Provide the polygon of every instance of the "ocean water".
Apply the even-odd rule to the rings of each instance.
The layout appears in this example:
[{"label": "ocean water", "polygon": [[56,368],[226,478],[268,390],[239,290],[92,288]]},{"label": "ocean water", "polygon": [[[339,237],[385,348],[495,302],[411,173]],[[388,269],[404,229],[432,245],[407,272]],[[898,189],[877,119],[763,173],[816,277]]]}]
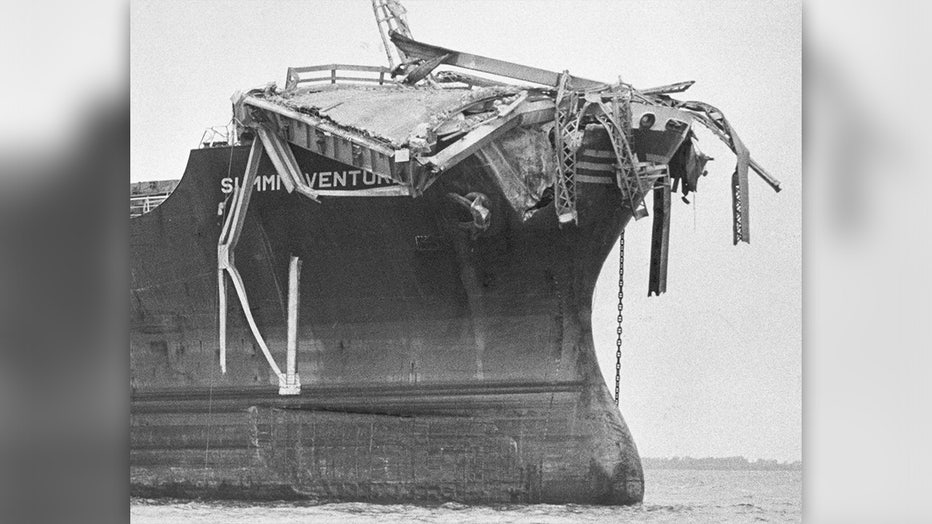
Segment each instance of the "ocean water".
[{"label": "ocean water", "polygon": [[801,518],[801,471],[645,470],[646,493],[644,504],[630,507],[610,507],[575,505],[530,505],[474,506],[451,503],[430,507],[410,505],[384,505],[361,503],[347,503],[315,505],[289,502],[254,504],[227,502],[162,501],[142,499],[131,499],[131,521],[136,524],[157,523],[245,523],[314,522],[461,523],[503,522],[512,523],[643,522],[648,523],[777,522],[799,522]]}]

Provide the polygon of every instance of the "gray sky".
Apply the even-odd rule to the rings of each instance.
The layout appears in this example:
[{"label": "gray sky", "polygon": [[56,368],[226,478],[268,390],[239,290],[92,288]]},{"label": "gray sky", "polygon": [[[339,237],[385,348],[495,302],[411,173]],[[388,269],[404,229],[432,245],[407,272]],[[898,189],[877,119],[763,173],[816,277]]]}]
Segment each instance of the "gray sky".
[{"label": "gray sky", "polygon": [[[687,1],[404,1],[414,37],[429,43],[601,80],[621,79],[642,88],[690,79],[698,83],[678,98],[706,101],[722,109],[756,159],[784,184],[779,195],[751,174],[751,245],[732,246],[729,187],[735,157],[709,133],[699,131],[701,149],[715,158],[690,206],[674,199],[667,295],[646,298],[651,220],[629,224],[626,234],[625,334],[622,369],[622,411],[643,456],[744,456],[796,460],[801,458],[801,13],[799,2]],[[131,3],[131,180],[178,179],[204,128],[229,122],[231,93],[274,81],[282,86],[286,67],[327,63],[385,64],[385,58],[369,2],[199,0],[192,2],[137,0]],[[593,319],[596,345],[609,385],[613,384],[617,270],[616,253],[606,263],[595,294]]]}]

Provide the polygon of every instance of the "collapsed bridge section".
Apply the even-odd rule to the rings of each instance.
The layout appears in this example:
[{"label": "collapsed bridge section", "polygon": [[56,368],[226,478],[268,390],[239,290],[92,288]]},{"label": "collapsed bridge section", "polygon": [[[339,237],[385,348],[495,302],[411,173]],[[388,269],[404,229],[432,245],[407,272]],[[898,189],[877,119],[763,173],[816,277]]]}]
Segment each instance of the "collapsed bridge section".
[{"label": "collapsed bridge section", "polygon": [[[221,312],[220,329],[221,368],[225,370],[226,274],[230,277],[257,342],[281,383],[282,392],[300,390],[295,372],[281,372],[250,315],[248,299],[233,256],[248,208],[259,159],[264,152],[270,157],[282,186],[315,202],[334,197],[419,197],[452,167],[475,155],[489,168],[514,211],[525,219],[552,203],[559,225],[571,227],[581,221],[576,184],[604,184],[618,189],[619,204],[637,219],[649,215],[643,198],[654,191],[654,219],[649,294],[666,292],[671,193],[682,187],[684,197],[694,190],[709,158],[698,149],[692,123],[704,125],[733,150],[738,158],[732,180],[733,243],[749,242],[748,170],[753,170],[778,192],[780,184],[751,159],[747,149],[719,110],[702,102],[680,102],[669,95],[688,89],[692,81],[639,91],[625,82],[605,83],[443,48],[413,40],[408,32],[388,32],[402,62],[392,68],[335,64],[289,69],[285,90],[270,85],[233,96],[235,122],[242,138],[253,140],[244,180],[225,205],[223,227],[218,245],[218,270]],[[313,186],[301,171],[292,147],[301,148],[381,178],[385,184],[351,192]],[[491,219],[483,193],[449,194],[449,198],[467,208],[474,221],[466,226],[476,235],[487,229]],[[295,282],[300,262],[292,261]]]}]

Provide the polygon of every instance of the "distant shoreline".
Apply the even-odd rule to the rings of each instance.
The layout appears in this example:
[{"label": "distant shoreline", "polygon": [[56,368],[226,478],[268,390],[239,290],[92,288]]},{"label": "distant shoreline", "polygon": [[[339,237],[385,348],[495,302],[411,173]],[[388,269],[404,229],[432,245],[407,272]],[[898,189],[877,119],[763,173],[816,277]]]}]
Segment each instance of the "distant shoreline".
[{"label": "distant shoreline", "polygon": [[758,459],[754,461],[750,461],[744,457],[710,457],[702,458],[682,457],[658,458],[642,457],[642,465],[644,469],[691,470],[726,470],[769,471],[802,471],[802,461],[788,462],[779,462],[775,460]]}]

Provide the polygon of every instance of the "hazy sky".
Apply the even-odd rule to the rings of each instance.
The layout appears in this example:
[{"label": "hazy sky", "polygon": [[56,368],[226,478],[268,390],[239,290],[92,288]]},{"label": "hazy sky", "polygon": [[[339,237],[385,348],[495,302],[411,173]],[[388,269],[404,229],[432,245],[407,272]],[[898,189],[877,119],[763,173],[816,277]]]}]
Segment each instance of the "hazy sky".
[{"label": "hazy sky", "polygon": [[[679,98],[705,101],[721,108],[757,160],[784,183],[779,195],[751,174],[751,245],[732,246],[729,187],[735,157],[708,132],[699,132],[701,148],[715,158],[690,205],[674,199],[667,295],[646,298],[651,220],[630,224],[626,233],[625,333],[622,370],[622,411],[643,456],[744,456],[796,460],[801,458],[801,13],[799,2],[687,1],[404,1],[414,37],[430,43],[595,79],[623,80],[641,88],[692,79],[697,84]],[[274,81],[282,86],[287,67],[335,62],[382,65],[386,61],[369,1],[222,1],[162,2],[135,0],[131,5],[131,180],[178,179],[204,128],[229,122],[231,93]],[[596,291],[593,320],[597,351],[610,386],[614,380],[617,253],[606,262]]]}]

